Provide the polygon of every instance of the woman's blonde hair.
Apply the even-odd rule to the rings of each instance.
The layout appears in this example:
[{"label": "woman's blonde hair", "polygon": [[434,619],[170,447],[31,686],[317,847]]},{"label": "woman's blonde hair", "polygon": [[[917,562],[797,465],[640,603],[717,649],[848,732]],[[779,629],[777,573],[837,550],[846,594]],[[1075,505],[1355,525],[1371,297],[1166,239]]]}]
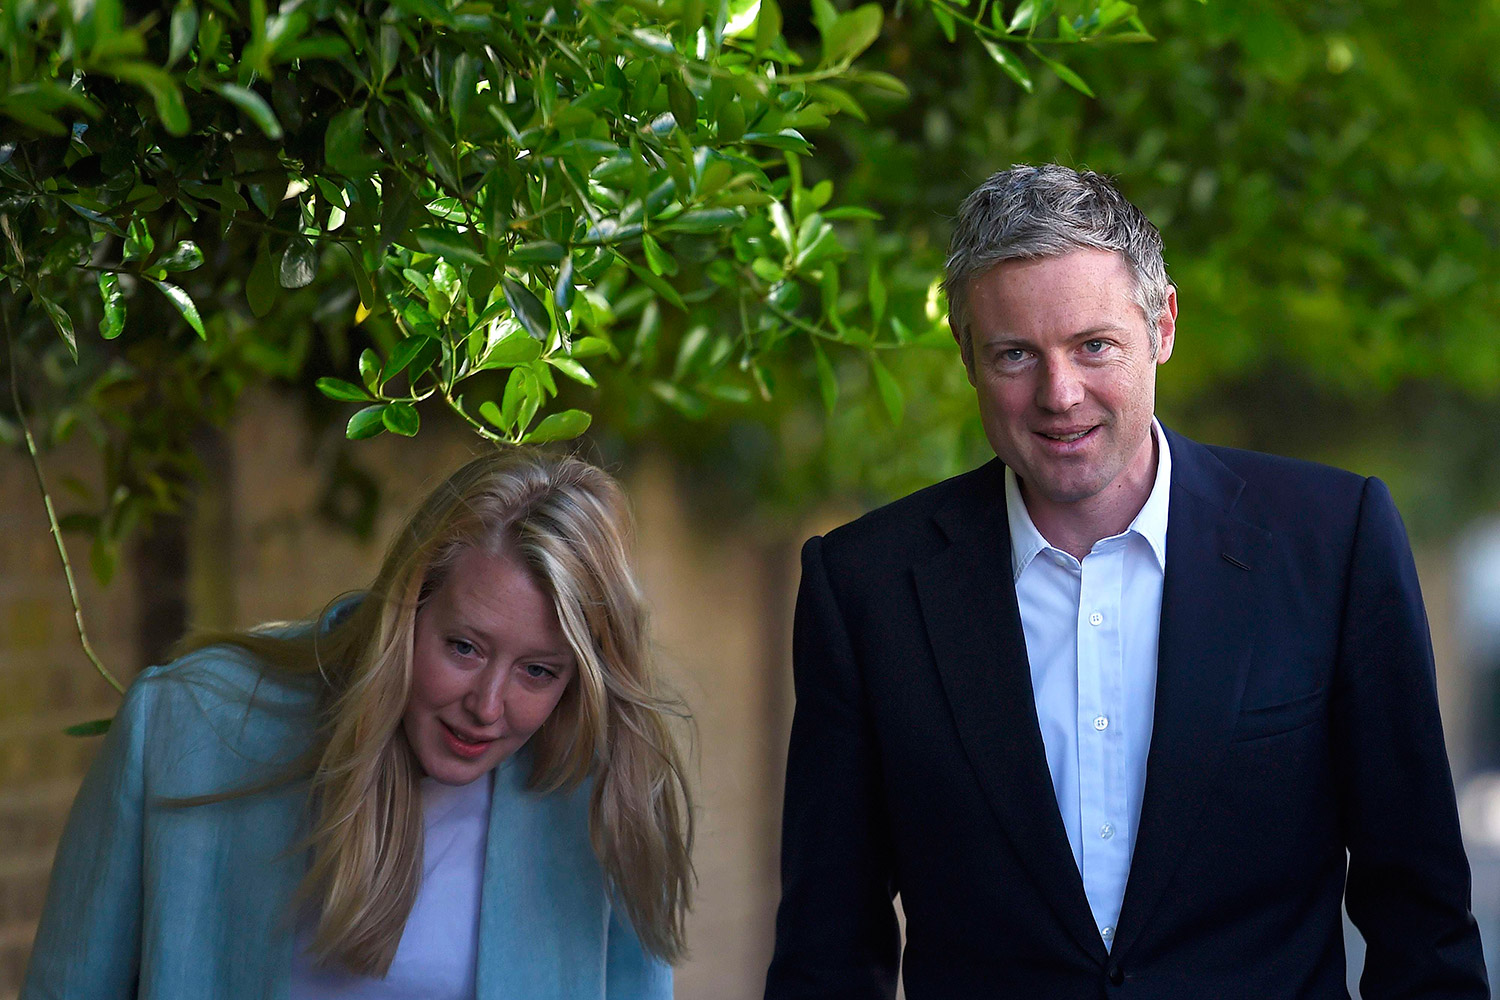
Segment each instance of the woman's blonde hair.
[{"label": "woman's blonde hair", "polygon": [[629,512],[621,490],[610,476],[582,460],[514,449],[487,454],[464,465],[424,500],[391,544],[376,580],[363,598],[333,626],[290,639],[255,633],[210,638],[242,645],[278,670],[321,673],[326,685],[312,767],[311,864],[302,884],[302,896],[317,906],[318,921],[310,949],[321,959],[366,975],[383,975],[390,966],[420,885],[424,828],[418,782],[423,774],[400,725],[412,686],[413,638],[417,611],[465,548],[517,552],[554,602],[559,622],[577,660],[577,677],[531,742],[530,787],[542,793],[573,788],[591,778],[590,837],[613,896],[647,950],[670,963],[685,954],[684,925],[693,879],[690,857],[693,827],[689,788],[669,721],[688,718],[680,703],[665,693],[653,670],[644,600],[628,559]]}]

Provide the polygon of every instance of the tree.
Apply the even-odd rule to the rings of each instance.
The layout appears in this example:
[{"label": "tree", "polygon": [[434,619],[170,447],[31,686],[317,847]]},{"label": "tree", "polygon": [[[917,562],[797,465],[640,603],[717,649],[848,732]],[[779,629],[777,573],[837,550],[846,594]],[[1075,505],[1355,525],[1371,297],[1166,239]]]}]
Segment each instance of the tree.
[{"label": "tree", "polygon": [[[881,34],[886,16],[874,2],[841,12],[826,0],[811,3],[813,44],[789,44],[777,0],[591,0],[566,4],[472,0],[288,0],[271,12],[263,0],[180,0],[170,13],[109,0],[75,3],[17,0],[0,11],[5,139],[0,144],[0,273],[15,422],[4,425],[37,452],[22,417],[29,409],[51,444],[82,428],[96,440],[107,469],[105,494],[60,523],[92,534],[94,572],[107,580],[120,544],[143,520],[178,509],[192,478],[196,429],[226,419],[245,383],[316,376],[323,394],[353,407],[348,437],[419,433],[421,406],[441,403],[478,435],[501,444],[569,439],[589,427],[593,405],[560,405],[609,370],[615,384],[692,418],[771,397],[776,366],[806,361],[828,410],[838,398],[835,364],[851,358],[869,371],[887,413],[899,417],[903,395],[882,356],[947,340],[939,310],[893,306],[878,276],[850,257],[848,224],[875,216],[859,204],[836,205],[832,179],[803,183],[814,131],[838,116],[865,118],[862,101],[908,92],[898,77],[854,64]],[[1122,0],[1082,0],[1055,17],[1051,3],[916,3],[952,41],[960,25],[1012,79],[1026,77],[1028,60],[1087,90],[1056,53],[1087,43],[1145,38],[1134,7]]]}]

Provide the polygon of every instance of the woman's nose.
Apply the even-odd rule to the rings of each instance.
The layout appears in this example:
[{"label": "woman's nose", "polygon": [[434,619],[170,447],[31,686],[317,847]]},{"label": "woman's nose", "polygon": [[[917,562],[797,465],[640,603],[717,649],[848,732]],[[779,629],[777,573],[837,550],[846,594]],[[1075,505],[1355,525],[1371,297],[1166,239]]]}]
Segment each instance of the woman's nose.
[{"label": "woman's nose", "polygon": [[504,695],[506,679],[506,671],[499,669],[488,669],[480,672],[464,700],[464,706],[477,723],[487,726],[497,723],[504,714]]}]

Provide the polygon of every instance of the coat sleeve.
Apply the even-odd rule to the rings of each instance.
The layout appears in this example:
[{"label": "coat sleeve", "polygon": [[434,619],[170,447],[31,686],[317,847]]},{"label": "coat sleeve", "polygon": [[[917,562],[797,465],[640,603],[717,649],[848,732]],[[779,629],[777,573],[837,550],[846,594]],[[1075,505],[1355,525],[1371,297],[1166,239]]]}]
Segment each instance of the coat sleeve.
[{"label": "coat sleeve", "polygon": [[1470,912],[1470,872],[1463,845],[1439,712],[1431,641],[1410,546],[1388,490],[1378,479],[1366,480],[1350,563],[1333,705],[1335,759],[1342,786],[1341,821],[1350,859],[1345,895],[1348,914],[1369,945],[1360,990],[1365,1000],[1488,998],[1489,994],[1477,926]]},{"label": "coat sleeve", "polygon": [[126,1000],[136,995],[139,972],[142,913],[143,751],[151,686],[147,672],[131,686],[78,793],[61,838],[26,977],[20,995],[21,1000],[69,1000],[85,996],[95,1000]]},{"label": "coat sleeve", "polygon": [[673,992],[673,974],[670,966],[644,951],[629,922],[619,910],[611,907],[607,931],[606,978],[605,1000],[671,1000]]},{"label": "coat sleeve", "polygon": [[853,649],[825,564],[823,539],[813,538],[803,547],[801,580],[794,619],[793,662],[796,700],[787,768],[782,848],[782,898],[777,918],[775,948],[765,991],[766,999],[887,1000],[894,997],[901,945],[893,906],[894,876],[876,741]]}]

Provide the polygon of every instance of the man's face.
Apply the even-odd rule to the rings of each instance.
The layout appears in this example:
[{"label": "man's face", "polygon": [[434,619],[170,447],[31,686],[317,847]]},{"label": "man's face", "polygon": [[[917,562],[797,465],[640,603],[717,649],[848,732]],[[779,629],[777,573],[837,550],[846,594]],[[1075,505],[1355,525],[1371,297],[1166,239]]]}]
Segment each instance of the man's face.
[{"label": "man's face", "polygon": [[1170,358],[1175,330],[1175,290],[1169,291],[1166,309],[1159,323],[1160,345],[1153,359],[1148,325],[1134,297],[1134,282],[1127,262],[1117,253],[1080,249],[1062,256],[1005,262],[974,278],[969,285],[969,328],[974,354],[969,380],[975,386],[984,429],[995,452],[1019,477],[1028,505],[1048,504],[1060,511],[1116,488],[1150,484],[1153,471],[1149,429],[1154,410],[1155,367]]}]

